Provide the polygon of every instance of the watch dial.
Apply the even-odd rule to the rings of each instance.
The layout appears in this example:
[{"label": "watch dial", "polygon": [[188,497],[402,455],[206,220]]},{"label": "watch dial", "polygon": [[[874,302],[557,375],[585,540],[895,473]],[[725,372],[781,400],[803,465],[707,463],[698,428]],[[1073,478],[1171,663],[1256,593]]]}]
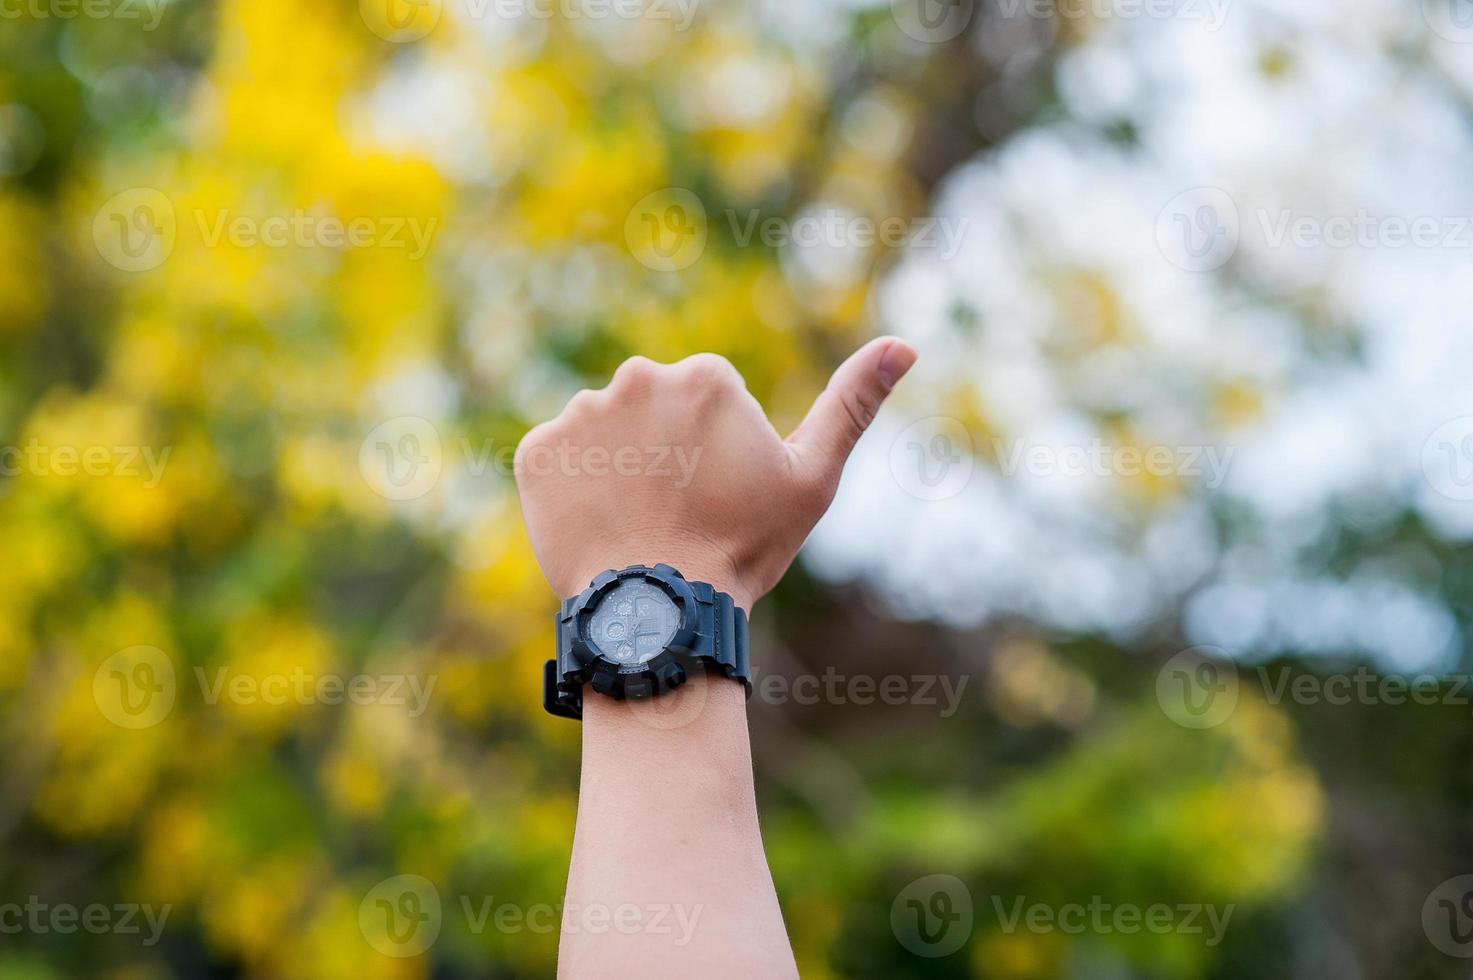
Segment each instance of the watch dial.
[{"label": "watch dial", "polygon": [[680,609],[663,589],[644,580],[630,579],[620,583],[605,596],[592,614],[589,625],[588,639],[602,656],[621,665],[634,665],[646,663],[664,650],[673,638],[680,624]]}]

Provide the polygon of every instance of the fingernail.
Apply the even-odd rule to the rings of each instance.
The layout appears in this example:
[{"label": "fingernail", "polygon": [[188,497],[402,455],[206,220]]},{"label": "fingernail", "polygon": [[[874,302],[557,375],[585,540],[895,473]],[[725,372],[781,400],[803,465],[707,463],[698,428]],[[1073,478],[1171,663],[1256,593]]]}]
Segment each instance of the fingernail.
[{"label": "fingernail", "polygon": [[887,347],[878,365],[877,369],[880,379],[888,391],[912,368],[918,357],[918,352],[906,342],[896,339]]}]

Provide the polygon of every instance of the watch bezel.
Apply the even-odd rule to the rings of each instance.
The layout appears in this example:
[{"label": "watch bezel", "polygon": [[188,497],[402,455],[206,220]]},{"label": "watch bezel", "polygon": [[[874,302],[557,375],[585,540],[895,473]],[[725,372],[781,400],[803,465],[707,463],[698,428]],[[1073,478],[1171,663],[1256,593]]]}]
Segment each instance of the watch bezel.
[{"label": "watch bezel", "polygon": [[[636,565],[600,573],[579,596],[572,610],[573,628],[569,651],[581,680],[591,684],[597,691],[618,698],[641,698],[664,692],[688,680],[687,665],[697,643],[700,620],[697,599],[691,586],[678,570],[669,565],[658,564],[652,567]],[[673,636],[660,652],[642,663],[624,664],[605,656],[588,636],[591,617],[612,590],[620,584],[633,579],[640,579],[658,587],[674,602],[679,612],[680,620]]]}]

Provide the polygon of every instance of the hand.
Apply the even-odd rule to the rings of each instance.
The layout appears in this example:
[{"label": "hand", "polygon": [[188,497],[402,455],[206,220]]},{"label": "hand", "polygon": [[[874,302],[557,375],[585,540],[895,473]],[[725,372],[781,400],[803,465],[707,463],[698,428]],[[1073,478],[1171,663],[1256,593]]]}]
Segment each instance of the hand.
[{"label": "hand", "polygon": [[718,354],[698,354],[668,366],[637,356],[622,363],[605,389],[578,391],[559,416],[530,430],[517,449],[515,469],[525,521],[541,568],[560,599],[579,593],[599,571],[635,564],[669,563],[693,580],[708,581],[747,610],[777,582],[832,499],[846,459],[893,386],[914,364],[918,353],[901,340],[886,337],[868,343],[840,366],[801,424],[786,440],[780,437],[734,367]]}]

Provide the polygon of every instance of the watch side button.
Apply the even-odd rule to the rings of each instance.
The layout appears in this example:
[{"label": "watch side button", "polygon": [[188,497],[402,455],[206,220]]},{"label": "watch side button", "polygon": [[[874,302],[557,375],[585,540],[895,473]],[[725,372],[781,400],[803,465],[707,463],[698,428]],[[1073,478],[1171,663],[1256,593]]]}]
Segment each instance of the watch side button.
[{"label": "watch side button", "polygon": [[659,673],[659,691],[669,691],[687,682],[689,676],[683,665],[672,663],[666,665]]}]

